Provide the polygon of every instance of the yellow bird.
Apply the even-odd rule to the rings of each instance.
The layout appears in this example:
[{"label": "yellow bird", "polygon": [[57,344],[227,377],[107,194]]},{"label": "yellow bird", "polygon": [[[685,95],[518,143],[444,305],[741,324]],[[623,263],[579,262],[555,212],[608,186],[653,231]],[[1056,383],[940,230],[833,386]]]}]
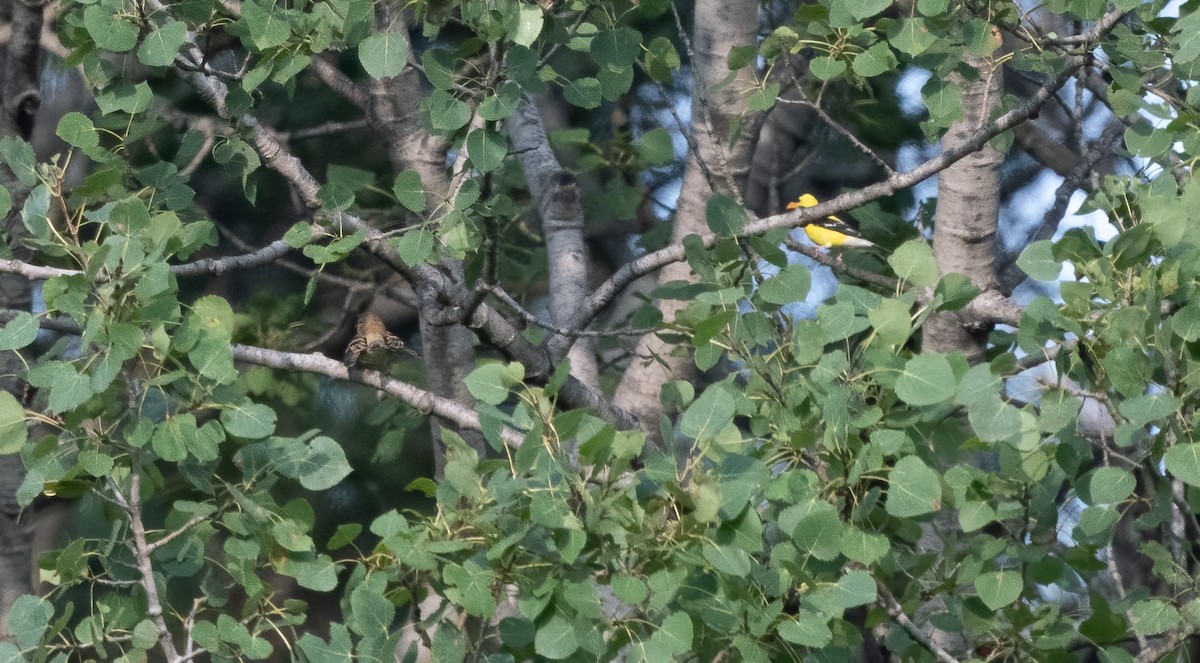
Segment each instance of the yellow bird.
[{"label": "yellow bird", "polygon": [[[873,248],[878,246],[864,238],[855,227],[836,216],[831,215],[822,220],[814,220],[805,225],[804,229],[809,238],[816,244],[823,247]],[[787,209],[807,208],[816,206],[819,202],[813,195],[805,193],[796,201],[788,205]]]}]

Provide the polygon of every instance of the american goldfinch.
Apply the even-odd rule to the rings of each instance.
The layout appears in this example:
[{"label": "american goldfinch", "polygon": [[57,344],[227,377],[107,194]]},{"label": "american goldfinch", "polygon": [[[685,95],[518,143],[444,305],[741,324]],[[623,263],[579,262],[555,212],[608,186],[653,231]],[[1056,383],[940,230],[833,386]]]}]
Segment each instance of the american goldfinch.
[{"label": "american goldfinch", "polygon": [[[816,244],[823,247],[873,248],[878,246],[863,237],[855,227],[836,216],[830,215],[824,219],[811,221],[803,227],[807,235]],[[818,205],[818,200],[810,194],[805,193],[796,201],[788,205],[787,209],[807,208]]]}]

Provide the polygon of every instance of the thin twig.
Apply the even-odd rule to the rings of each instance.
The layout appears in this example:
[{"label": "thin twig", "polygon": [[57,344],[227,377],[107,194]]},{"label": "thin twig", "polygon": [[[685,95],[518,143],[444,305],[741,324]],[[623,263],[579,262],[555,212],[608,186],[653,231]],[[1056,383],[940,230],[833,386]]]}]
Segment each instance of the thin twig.
[{"label": "thin twig", "polygon": [[485,290],[493,295],[526,322],[556,334],[578,337],[593,338],[605,338],[621,336],[642,336],[648,333],[662,331],[661,328],[654,327],[640,328],[624,328],[604,330],[577,330],[556,326],[542,320],[534,314],[521,306],[513,297],[500,287],[485,283],[477,283],[475,287]]},{"label": "thin twig", "polygon": [[788,236],[784,242],[790,250],[800,253],[821,264],[835,271],[845,273],[862,281],[868,282],[890,290],[895,290],[900,282],[884,275],[857,268],[849,265],[814,246],[804,244]]},{"label": "thin twig", "polygon": [[927,634],[922,631],[905,613],[902,607],[887,587],[882,583],[877,581],[877,587],[879,594],[879,603],[893,620],[911,637],[943,663],[960,663],[957,659],[943,649]]},{"label": "thin twig", "polygon": [[148,552],[152,553],[163,545],[165,545],[196,525],[210,519],[210,517],[197,515],[190,519],[181,526],[155,542],[148,544],[147,548]]},{"label": "thin twig", "polygon": [[147,542],[145,527],[142,519],[141,472],[136,462],[130,476],[129,496],[124,496],[113,483],[114,498],[126,514],[133,536],[132,540],[127,543],[134,558],[140,577],[142,588],[146,596],[147,614],[154,624],[158,635],[159,645],[169,663],[178,663],[182,658],[175,645],[173,636],[164,618],[164,610],[159,594],[152,563],[150,558],[152,551]]}]

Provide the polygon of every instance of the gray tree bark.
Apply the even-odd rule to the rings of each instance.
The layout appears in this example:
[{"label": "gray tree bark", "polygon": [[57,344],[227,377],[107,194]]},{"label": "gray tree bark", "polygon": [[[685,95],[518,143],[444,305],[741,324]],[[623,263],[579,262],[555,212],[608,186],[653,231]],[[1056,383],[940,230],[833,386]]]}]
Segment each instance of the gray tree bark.
[{"label": "gray tree bark", "polygon": [[[933,249],[941,275],[956,273],[966,275],[975,286],[985,291],[995,289],[997,281],[995,262],[1000,200],[1000,165],[1004,156],[991,145],[987,144],[946,169],[938,176],[938,202],[933,239]],[[979,73],[975,80],[953,77],[962,91],[963,116],[947,130],[942,142],[943,151],[954,148],[990,122],[999,106],[1002,81],[1001,67],[994,58],[981,58],[968,55],[965,61]],[[983,359],[988,330],[987,326],[973,326],[957,312],[941,312],[930,317],[923,328],[923,349],[943,353],[962,352],[972,365]]]},{"label": "gray tree bark", "polygon": [[[731,147],[727,144],[732,122],[744,112],[745,93],[753,86],[752,73],[747,69],[739,70],[731,82],[726,60],[731,48],[755,43],[758,3],[750,0],[698,0],[695,5],[692,62],[693,76],[692,133],[694,148],[689,155],[676,210],[672,241],[678,243],[687,235],[708,232],[705,211],[708,200],[713,193],[732,192],[734,182],[745,171],[749,152],[746,142]],[[678,347],[653,334],[640,338],[634,350],[634,358],[624,374],[614,396],[615,405],[637,415],[643,428],[651,432],[657,431],[662,409],[659,390],[669,381],[683,378],[695,369],[691,358]],[[686,262],[677,262],[664,267],[659,276],[659,282],[694,279]],[[670,321],[687,303],[668,300],[661,303],[664,319]]]},{"label": "gray tree bark", "polygon": [[[551,322],[557,326],[568,326],[589,293],[589,254],[584,235],[584,216],[577,186],[573,177],[562,169],[550,146],[537,106],[525,99],[508,121],[513,149],[519,156],[528,186],[540,215],[547,249],[549,269],[549,293]],[[582,383],[593,388],[599,388],[599,373],[596,358],[589,339],[581,338],[575,341],[568,354],[571,364],[571,371]]]},{"label": "gray tree bark", "polygon": [[[391,163],[397,172],[410,168],[419,174],[427,192],[434,197],[427,208],[436,209],[453,194],[451,180],[446,173],[447,143],[424,129],[420,117],[420,102],[424,97],[418,72],[410,65],[394,78],[373,81],[369,94],[368,113],[371,124],[384,140]],[[427,384],[430,392],[472,407],[475,401],[466,388],[465,379],[475,364],[474,335],[463,324],[446,325],[432,324],[421,315],[420,329]],[[397,2],[385,2],[376,5],[376,25],[382,29],[406,30]],[[446,449],[441,437],[441,420],[431,419],[432,442],[434,446],[435,477],[440,479],[444,474]],[[481,454],[486,452],[484,440],[476,433],[457,430]],[[460,282],[463,276],[461,263],[454,261],[446,265]]]}]

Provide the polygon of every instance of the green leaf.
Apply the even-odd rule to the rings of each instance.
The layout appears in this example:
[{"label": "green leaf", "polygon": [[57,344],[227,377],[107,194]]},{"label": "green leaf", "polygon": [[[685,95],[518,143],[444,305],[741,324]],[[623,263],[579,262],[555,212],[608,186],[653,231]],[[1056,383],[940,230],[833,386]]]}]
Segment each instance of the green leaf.
[{"label": "green leaf", "polygon": [[669,164],[675,160],[675,150],[672,138],[669,132],[664,127],[657,127],[647,132],[636,141],[635,145],[642,159],[646,165],[651,167]]},{"label": "green leaf", "polygon": [[478,113],[481,118],[487,121],[498,121],[508,118],[514,111],[519,101],[522,93],[519,85],[512,81],[505,81],[496,89],[495,93],[485,98],[478,108]]},{"label": "green leaf", "polygon": [[733,577],[743,577],[750,573],[751,567],[749,557],[745,551],[739,548],[731,546],[720,546],[711,541],[705,541],[703,548],[703,557],[717,571]]},{"label": "green leaf", "polygon": [[998,442],[1010,439],[1019,433],[1021,424],[1020,411],[1010,404],[1003,402],[997,393],[990,393],[989,395],[972,400],[968,406],[968,418],[973,430],[983,442]]},{"label": "green leaf", "polygon": [[78,455],[79,464],[88,474],[94,477],[104,477],[109,475],[113,469],[115,464],[113,458],[109,455],[89,450],[83,450]]},{"label": "green leaf", "polygon": [[56,134],[66,142],[85,151],[91,150],[99,146],[99,135],[91,119],[81,113],[72,111],[66,114],[61,118],[57,127]]},{"label": "green leaf", "polygon": [[188,412],[169,418],[157,426],[151,439],[152,447],[161,459],[170,462],[179,462],[186,458],[189,446],[193,446],[198,433],[196,418]]},{"label": "green leaf", "polygon": [[918,287],[925,287],[933,285],[938,279],[937,263],[934,258],[932,250],[928,243],[922,239],[913,239],[904,243],[888,256],[887,261],[898,277]]},{"label": "green leaf", "polygon": [[724,384],[714,384],[707,388],[700,397],[691,403],[680,419],[679,429],[682,434],[697,440],[706,437],[713,437],[732,422],[735,409],[733,398],[728,392]]},{"label": "green leaf", "polygon": [[779,635],[783,640],[799,645],[816,649],[825,647],[832,639],[832,633],[825,618],[813,612],[803,611],[793,619],[783,621],[778,628]]},{"label": "green leaf", "polygon": [[658,630],[651,636],[651,640],[661,643],[671,654],[681,655],[691,650],[694,635],[692,619],[687,613],[682,611],[673,613],[664,620]]},{"label": "green leaf", "polygon": [[377,79],[394,77],[402,71],[407,61],[409,50],[408,38],[404,34],[397,32],[375,33],[360,42],[358,52],[360,61],[368,75]]},{"label": "green leaf", "polygon": [[522,4],[517,6],[515,16],[514,25],[510,25],[508,29],[509,36],[513,43],[526,47],[530,47],[539,35],[542,30],[544,19],[542,10],[538,6]]},{"label": "green leaf", "polygon": [[1145,120],[1136,122],[1127,128],[1124,135],[1124,140],[1127,148],[1136,155],[1148,158],[1156,157],[1166,151],[1176,139],[1175,134],[1165,129],[1155,127]]},{"label": "green leaf", "polygon": [[500,166],[507,153],[507,145],[504,138],[498,133],[489,129],[476,129],[469,134],[466,140],[466,148],[471,163],[481,172],[490,172]]},{"label": "green leaf", "polygon": [[586,109],[593,109],[600,106],[602,99],[602,89],[601,84],[596,78],[584,77],[569,82],[564,88],[564,98],[573,105]]},{"label": "green leaf", "polygon": [[768,110],[773,107],[777,101],[781,86],[777,83],[772,83],[760,89],[758,89],[750,94],[746,101],[746,109],[748,112],[755,113]]},{"label": "green leaf", "polygon": [[285,234],[284,238],[290,247],[297,249],[302,248],[312,242],[314,239],[312,228],[312,224],[306,221],[296,222]]},{"label": "green leaf", "polygon": [[28,142],[14,137],[0,138],[0,154],[21,183],[27,187],[33,187],[39,182],[36,170],[37,160],[32,147]]},{"label": "green leaf", "polygon": [[338,484],[352,471],[341,445],[328,436],[319,436],[308,442],[306,454],[296,467],[297,478],[304,488],[314,491],[326,490]]},{"label": "green leaf", "polygon": [[908,404],[916,406],[927,406],[939,403],[953,396],[956,389],[956,380],[949,362],[943,354],[920,354],[907,361],[902,373],[898,379],[895,387],[897,396]]},{"label": "green leaf", "polygon": [[[35,386],[47,386],[51,389],[48,405],[50,412],[57,414],[74,408],[83,403],[92,395],[89,375],[78,372],[73,365],[61,362],[51,362],[38,368],[45,368],[50,379],[48,384],[35,384]],[[30,379],[34,383],[32,371]]]},{"label": "green leaf", "polygon": [[934,512],[941,508],[941,485],[937,473],[931,469],[917,456],[907,456],[896,463],[889,477],[886,510],[890,515],[902,518],[909,518]]},{"label": "green leaf", "polygon": [[392,241],[403,261],[410,266],[415,266],[432,260],[434,256],[434,247],[436,239],[432,233],[423,228],[415,228],[405,233]]},{"label": "green leaf", "polygon": [[637,577],[622,573],[619,573],[612,577],[611,585],[614,595],[619,599],[629,605],[637,605],[642,603],[647,597],[649,593],[648,589],[644,581]]},{"label": "green leaf", "polygon": [[838,596],[845,610],[851,608],[872,603],[876,600],[876,583],[871,574],[865,571],[851,571],[837,581],[836,587]]},{"label": "green leaf", "polygon": [[829,561],[836,559],[841,549],[841,541],[845,526],[834,506],[820,499],[814,499],[807,502],[790,507],[780,514],[779,523],[782,530],[791,531],[793,540],[799,550],[810,554],[818,560]]},{"label": "green leaf", "polygon": [[986,502],[974,501],[968,501],[961,506],[959,513],[959,524],[964,532],[973,532],[996,520],[996,514],[994,509]]},{"label": "green leaf", "polygon": [[740,233],[747,222],[747,216],[745,211],[732,197],[725,195],[715,195],[709,198],[706,208],[706,219],[708,226],[714,233],[726,237],[731,237]]},{"label": "green leaf", "polygon": [[1132,494],[1136,486],[1136,480],[1132,473],[1126,470],[1114,467],[1101,467],[1087,475],[1081,483],[1080,497],[1089,505],[1114,505],[1122,502]]},{"label": "green leaf", "polygon": [[831,80],[839,76],[846,71],[847,65],[845,61],[822,55],[814,58],[810,63],[810,70],[817,79],[824,81]]},{"label": "green leaf", "polygon": [[97,4],[93,4],[86,7],[83,14],[84,26],[88,33],[99,48],[115,52],[125,52],[131,50],[136,46],[139,31],[136,25],[122,18],[110,9]]},{"label": "green leaf", "polygon": [[636,30],[627,27],[623,27],[616,30],[607,30],[596,35],[592,40],[591,55],[594,61],[603,68],[613,71],[618,71],[631,68],[641,51],[641,34]]},{"label": "green leaf", "polygon": [[1181,15],[1170,32],[1176,36],[1174,55],[1174,62],[1180,65],[1189,63],[1200,57],[1200,12],[1190,11]]},{"label": "green leaf", "polygon": [[983,573],[975,578],[974,585],[980,598],[990,610],[996,611],[1017,601],[1020,597],[1023,590],[1023,580],[1020,573],[1003,570]]},{"label": "green leaf", "polygon": [[910,56],[915,57],[926,51],[932,45],[937,42],[937,38],[929,31],[924,18],[914,18],[888,22],[887,34],[889,42],[897,50]]},{"label": "green leaf", "polygon": [[355,659],[353,645],[349,631],[344,625],[335,622],[330,625],[330,640],[329,644],[307,631],[298,641],[299,648],[311,663],[339,663]]},{"label": "green leaf", "polygon": [[1137,602],[1128,610],[1133,630],[1136,634],[1143,636],[1151,636],[1166,632],[1178,626],[1181,620],[1180,614],[1176,608],[1167,602],[1157,599],[1150,599]]},{"label": "green leaf", "polygon": [[338,578],[337,574],[338,568],[327,555],[298,554],[285,559],[278,567],[279,572],[294,578],[301,587],[319,592],[331,592],[337,585]]},{"label": "green leaf", "polygon": [[1178,412],[1182,404],[1180,400],[1169,394],[1160,393],[1158,394],[1149,394],[1132,398],[1121,403],[1118,407],[1118,411],[1124,416],[1128,418],[1133,425],[1140,426],[1172,416]]},{"label": "green leaf", "polygon": [[478,367],[468,375],[464,382],[471,394],[482,402],[492,405],[498,405],[507,399],[510,387],[520,382],[523,377],[523,367],[519,364],[511,364],[489,363]]},{"label": "green leaf", "polygon": [[937,121],[938,126],[947,126],[962,118],[962,88],[939,77],[935,76],[929,79],[920,93],[930,114],[930,119]]},{"label": "green leaf", "polygon": [[16,597],[8,611],[8,630],[19,646],[26,649],[31,649],[40,644],[42,638],[50,624],[50,620],[54,615],[54,608],[51,603],[37,596],[27,594]]},{"label": "green leaf", "polygon": [[890,0],[834,0],[831,11],[845,11],[858,20],[862,20],[868,18],[885,10],[892,4]]},{"label": "green leaf", "polygon": [[351,591],[349,600],[350,614],[346,617],[347,625],[355,632],[366,637],[387,637],[390,631],[392,622],[395,616],[395,607],[384,594],[386,583],[383,576],[376,574],[369,577]]},{"label": "green leaf", "polygon": [[468,559],[463,565],[449,564],[444,567],[442,573],[444,581],[454,588],[446,593],[464,608],[468,614],[483,618],[490,618],[496,611],[496,600],[492,593],[492,587],[496,580],[494,573],[489,569],[483,567]]},{"label": "green leaf", "polygon": [[847,558],[865,565],[870,565],[884,556],[890,549],[890,540],[885,536],[868,532],[852,527],[846,527],[842,533],[839,543],[839,552]]},{"label": "green leaf", "polygon": [[411,211],[417,213],[424,211],[426,204],[426,197],[424,187],[419,174],[412,170],[405,170],[397,175],[393,187],[393,192],[398,202]]},{"label": "green leaf", "polygon": [[326,546],[328,550],[336,550],[351,544],[359,535],[362,531],[363,527],[360,523],[343,523],[338,526],[334,533],[330,538]]},{"label": "green leaf", "polygon": [[556,614],[537,630],[534,642],[534,647],[537,654],[557,661],[566,658],[575,652],[579,647],[575,632],[574,626],[564,618]]},{"label": "green leaf", "polygon": [[1185,483],[1194,487],[1200,487],[1200,444],[1192,443],[1178,444],[1168,449],[1164,454],[1165,468],[1177,478]]},{"label": "green leaf", "polygon": [[466,125],[471,120],[471,108],[448,92],[441,90],[435,90],[422,102],[423,108],[428,114],[432,126],[435,130],[445,133],[450,133]]},{"label": "green leaf", "polygon": [[285,17],[271,4],[262,3],[258,0],[248,0],[241,5],[242,14],[239,22],[245,25],[250,34],[250,41],[254,48],[260,51],[277,47],[285,43],[291,36],[291,29]]},{"label": "green leaf", "polygon": [[37,318],[27,312],[21,312],[3,327],[0,331],[0,351],[9,351],[19,349],[27,346],[37,339],[40,328]]},{"label": "green leaf", "polygon": [[855,56],[851,66],[853,71],[858,75],[865,78],[874,77],[895,69],[899,64],[896,57],[887,43],[881,41]]},{"label": "green leaf", "polygon": [[[649,42],[644,53],[644,62],[648,75],[656,81],[665,83],[670,81],[673,76],[673,72],[681,67],[681,59],[678,52],[671,41],[665,37],[659,35]],[[741,68],[731,66],[731,70]],[[753,46],[749,52],[754,53]]]},{"label": "green leaf", "polygon": [[27,430],[24,408],[9,391],[0,391],[0,454],[11,454],[19,452],[27,440]]},{"label": "green leaf", "polygon": [[867,318],[871,325],[876,331],[881,341],[891,345],[901,345],[906,342],[912,332],[912,324],[910,316],[910,307],[908,303],[893,299],[882,299],[878,305],[867,312]]},{"label": "green leaf", "polygon": [[1036,280],[1043,281],[1057,281],[1062,273],[1062,261],[1054,259],[1053,250],[1053,243],[1047,240],[1039,240],[1028,245],[1021,253],[1017,260],[1017,264],[1027,275]]},{"label": "green leaf", "polygon": [[222,424],[227,432],[234,436],[250,440],[263,438],[275,432],[276,414],[274,410],[268,406],[256,403],[246,403],[242,405],[229,406],[221,411],[220,418]]},{"label": "green leaf", "polygon": [[180,21],[170,20],[149,33],[138,48],[138,59],[144,64],[151,67],[164,67],[172,65],[179,50],[186,41],[187,25]]},{"label": "green leaf", "polygon": [[235,317],[231,306],[224,298],[214,295],[205,295],[192,304],[190,314],[201,329],[211,333],[216,337],[227,342],[231,340],[235,324]]},{"label": "green leaf", "polygon": [[188,358],[200,374],[220,384],[230,384],[238,378],[238,372],[234,365],[232,352],[228,341],[217,336],[206,334],[188,353]]},{"label": "green leaf", "polygon": [[431,85],[438,90],[448,91],[454,87],[455,81],[455,59],[453,53],[443,48],[432,48],[422,52],[422,61],[424,72]]},{"label": "green leaf", "polygon": [[803,264],[789,264],[779,270],[777,274],[764,281],[758,291],[760,298],[767,303],[783,305],[795,302],[802,302],[807,297],[811,284],[811,276],[808,269]]},{"label": "green leaf", "polygon": [[1080,624],[1079,629],[1080,634],[1089,639],[1100,644],[1115,642],[1127,637],[1127,623],[1122,615],[1114,613],[1109,604],[1102,595],[1092,591],[1090,595],[1089,604],[1093,610],[1091,616]]}]

